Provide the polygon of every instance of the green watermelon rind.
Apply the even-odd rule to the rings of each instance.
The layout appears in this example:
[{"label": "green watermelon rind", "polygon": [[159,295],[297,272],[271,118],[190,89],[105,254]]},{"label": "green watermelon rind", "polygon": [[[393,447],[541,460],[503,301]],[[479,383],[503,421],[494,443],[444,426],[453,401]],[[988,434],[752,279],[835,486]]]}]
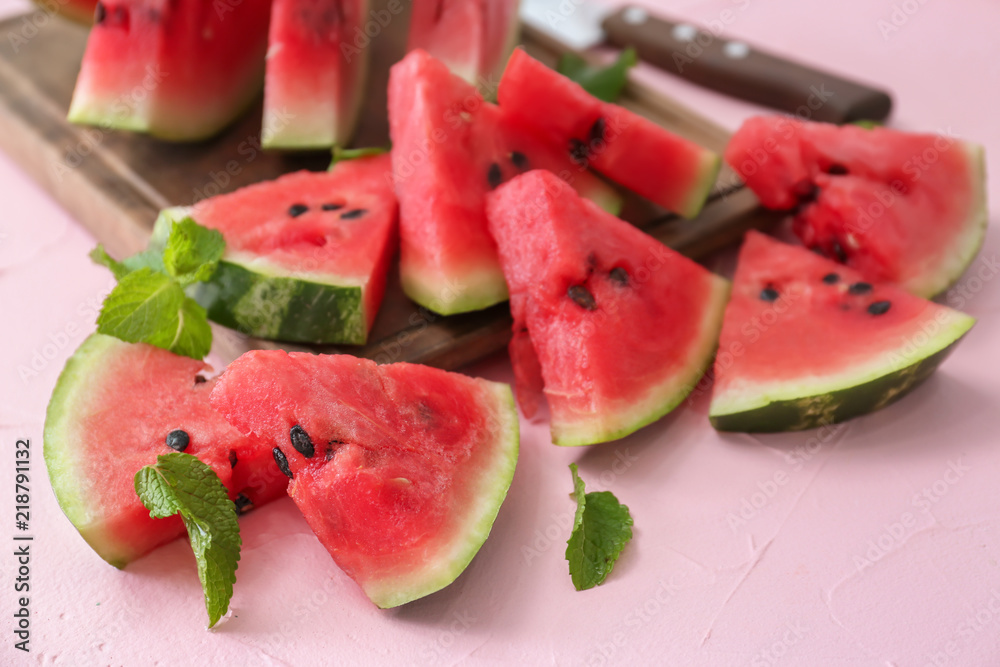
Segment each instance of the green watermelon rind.
[{"label": "green watermelon rind", "polygon": [[672,411],[682,403],[696,386],[710,365],[716,350],[731,286],[728,281],[716,275],[710,275],[711,284],[709,302],[706,308],[699,336],[700,346],[690,355],[688,367],[661,385],[650,388],[645,399],[638,401],[633,408],[626,412],[616,414],[610,423],[604,423],[606,417],[599,417],[591,422],[582,422],[571,425],[552,423],[552,438],[555,445],[567,447],[585,446],[620,439],[658,420]]},{"label": "green watermelon rind", "polygon": [[717,181],[722,164],[722,157],[718,154],[705,151],[702,157],[702,163],[698,169],[700,176],[695,185],[691,187],[688,198],[676,213],[687,219],[695,218],[701,211],[706,203],[711,192]]},{"label": "green watermelon rind", "polygon": [[[334,275],[300,272],[273,265],[262,258],[227,250],[216,271],[208,282],[195,284],[188,289],[189,293],[207,312],[209,319],[247,335],[265,339],[301,343],[362,345],[367,341],[368,331],[363,288],[357,280]],[[162,211],[156,223],[150,247],[156,247],[165,242],[172,224],[190,215],[191,208],[175,207]]]},{"label": "green watermelon rind", "polygon": [[479,492],[473,494],[479,501],[478,510],[469,513],[469,519],[465,526],[454,532],[463,538],[453,543],[452,554],[436,557],[425,569],[415,572],[407,579],[394,578],[381,583],[367,582],[364,587],[366,595],[379,607],[385,609],[399,606],[438,591],[450,585],[469,565],[489,535],[512,482],[519,452],[519,421],[513,394],[509,385],[483,381],[495,397],[499,427],[496,440],[496,455],[490,469],[480,470]]},{"label": "green watermelon rind", "polygon": [[927,343],[918,347],[905,340],[898,348],[886,351],[870,368],[843,373],[838,377],[811,381],[776,383],[765,386],[746,388],[729,396],[714,396],[708,417],[714,428],[721,431],[746,432],[777,432],[802,430],[829,425],[876,411],[900,399],[928,378],[957,345],[974,324],[975,319],[957,311],[946,310],[947,318],[936,335],[928,337]]},{"label": "green watermelon rind", "polygon": [[[440,275],[432,276],[430,271],[401,271],[401,282],[403,290],[407,297],[430,311],[445,316],[481,310],[505,301],[509,299],[508,288],[502,273],[498,267],[485,267],[486,270],[478,269],[468,271],[460,275],[456,274],[451,280]],[[435,276],[441,280],[434,280]]]}]

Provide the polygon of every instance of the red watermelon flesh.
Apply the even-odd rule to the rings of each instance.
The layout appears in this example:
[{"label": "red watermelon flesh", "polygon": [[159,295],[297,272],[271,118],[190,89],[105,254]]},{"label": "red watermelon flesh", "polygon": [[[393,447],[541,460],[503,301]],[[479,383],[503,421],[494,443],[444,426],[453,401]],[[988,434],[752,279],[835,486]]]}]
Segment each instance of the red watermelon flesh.
[{"label": "red watermelon flesh", "polygon": [[69,112],[70,121],[145,132],[170,140],[199,140],[215,134],[242,112],[259,92],[262,81],[271,0],[243,0],[237,3],[215,3],[198,0],[105,0],[90,35]]},{"label": "red watermelon flesh", "polygon": [[166,444],[168,433],[182,429],[190,439],[185,450],[211,467],[243,510],[281,496],[288,480],[274,473],[269,448],[257,448],[253,440],[240,434],[210,407],[209,398],[216,380],[203,378],[210,369],[204,363],[145,344],[132,344],[95,333],[82,344],[62,371],[48,408],[44,434],[44,454],[52,486],[60,506],[88,543],[103,558],[118,568],[186,532],[180,518],[152,519],[135,492],[133,477],[141,467],[155,463],[158,455],[175,451]]},{"label": "red watermelon flesh", "polygon": [[725,157],[767,207],[794,210],[793,229],[805,245],[862,272],[869,280],[895,282],[919,296],[932,296],[943,291],[962,274],[979,249],[986,230],[985,182],[982,147],[950,137],[907,133],[883,128],[865,129],[858,127],[805,122],[782,117],[758,117],[747,120],[731,140]]},{"label": "red watermelon flesh", "polygon": [[379,607],[393,607],[441,589],[461,573],[486,539],[512,478],[518,450],[518,424],[509,387],[410,363],[378,366],[374,362],[346,356],[252,350],[229,366],[213,393],[212,403],[240,431],[257,435],[274,447],[275,459],[286,461],[288,474],[294,479],[287,489],[318,537],[337,563]]},{"label": "red watermelon flesh", "polygon": [[324,148],[347,144],[354,129],[360,108],[370,49],[355,45],[364,22],[368,17],[368,0],[273,0],[266,69],[262,141],[263,147],[297,149]]},{"label": "red watermelon flesh", "polygon": [[419,49],[411,52],[390,71],[389,116],[393,144],[392,157],[396,191],[400,204],[401,276],[404,289],[413,300],[438,313],[447,314],[480,309],[507,299],[507,290],[497,256],[496,245],[487,230],[484,198],[490,190],[519,172],[532,168],[545,168],[560,174],[582,194],[616,210],[619,203],[618,195],[595,176],[571,162],[563,152],[553,150],[522,127],[512,123],[493,105],[484,101],[474,87],[449,72],[443,64]]},{"label": "red watermelon flesh", "polygon": [[867,283],[861,273],[796,246],[790,246],[751,230],[740,252],[731,299],[727,307],[715,367],[715,381],[710,417],[718,429],[731,430],[775,431],[800,429],[829,424],[880,408],[901,397],[928,376],[975,321],[966,315],[915,296],[892,284]]},{"label": "red watermelon flesh", "polygon": [[714,352],[729,283],[626,223],[582,199],[556,177],[544,171],[531,171],[500,187],[488,200],[490,229],[499,244],[501,262],[510,289],[514,336],[510,351],[516,374],[519,403],[529,417],[537,406],[539,386],[543,386],[550,410],[553,440],[558,445],[585,445],[619,438],[661,417],[681,402],[701,377]]},{"label": "red watermelon flesh", "polygon": [[586,92],[581,86],[529,56],[522,50],[514,50],[499,84],[498,99],[503,113],[538,133],[553,146],[615,181],[671,211],[690,217],[697,215],[716,180],[720,162],[716,154],[620,106],[602,101]]}]

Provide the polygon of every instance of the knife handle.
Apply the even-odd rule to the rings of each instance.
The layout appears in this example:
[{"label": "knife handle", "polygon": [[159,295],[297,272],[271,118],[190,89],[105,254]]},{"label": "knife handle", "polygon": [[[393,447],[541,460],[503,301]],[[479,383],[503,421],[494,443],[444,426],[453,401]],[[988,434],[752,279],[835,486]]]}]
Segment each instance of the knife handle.
[{"label": "knife handle", "polygon": [[609,15],[603,22],[608,42],[622,48],[633,46],[642,60],[697,84],[731,96],[796,114],[806,119],[839,123],[865,119],[881,121],[889,115],[893,101],[886,92],[766,53],[741,41],[724,38],[686,23],[674,23],[652,15],[638,7],[624,7]]}]

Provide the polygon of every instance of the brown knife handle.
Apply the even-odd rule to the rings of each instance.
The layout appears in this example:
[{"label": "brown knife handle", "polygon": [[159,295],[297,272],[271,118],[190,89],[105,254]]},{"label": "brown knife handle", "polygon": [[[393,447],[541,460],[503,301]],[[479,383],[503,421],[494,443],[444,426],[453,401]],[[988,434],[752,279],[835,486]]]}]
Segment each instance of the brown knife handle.
[{"label": "brown knife handle", "polygon": [[690,81],[731,96],[796,114],[807,119],[839,123],[865,119],[881,121],[889,115],[893,101],[886,92],[769,54],[738,40],[726,38],[685,23],[674,23],[652,15],[637,7],[624,7],[605,18],[603,25],[608,42],[619,47],[633,46],[642,60]]}]

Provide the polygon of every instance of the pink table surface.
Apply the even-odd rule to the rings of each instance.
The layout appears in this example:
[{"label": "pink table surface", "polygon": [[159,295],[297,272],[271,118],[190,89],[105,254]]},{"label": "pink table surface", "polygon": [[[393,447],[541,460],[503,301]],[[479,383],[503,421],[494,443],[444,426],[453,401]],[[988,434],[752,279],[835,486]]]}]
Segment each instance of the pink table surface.
[{"label": "pink table surface", "polygon": [[[513,486],[487,543],[460,580],[442,592],[392,611],[377,611],[331,561],[287,498],[249,515],[242,522],[245,545],[230,619],[208,633],[191,550],[180,540],[118,572],[95,556],[63,517],[51,492],[42,461],[42,429],[46,402],[65,359],[94,327],[95,310],[112,280],[85,257],[96,241],[0,154],[0,305],[0,441],[6,468],[0,474],[0,597],[0,664],[89,665],[535,664],[802,665],[999,665],[1000,656],[1000,463],[996,342],[1000,334],[996,215],[980,257],[946,300],[980,319],[974,331],[933,378],[907,398],[877,414],[823,431],[756,437],[716,434],[706,421],[707,396],[623,441],[583,450],[553,447],[545,423],[522,421],[522,453]],[[993,167],[1000,148],[996,87],[1000,81],[1000,6],[993,0],[938,1],[928,0],[645,2],[703,24],[729,16],[728,32],[790,55],[890,86],[898,103],[893,126],[947,132],[985,144]],[[562,554],[572,512],[568,465],[576,460],[591,488],[611,489],[635,514],[635,538],[604,587],[574,592]],[[14,651],[14,446],[18,438],[30,438],[32,457],[31,653]],[[661,86],[731,128],[757,109],[655,74]],[[471,370],[492,379],[511,380],[508,362],[501,357]],[[998,182],[992,179],[989,197],[1000,202]],[[10,0],[0,5],[8,13],[23,6]]]}]

